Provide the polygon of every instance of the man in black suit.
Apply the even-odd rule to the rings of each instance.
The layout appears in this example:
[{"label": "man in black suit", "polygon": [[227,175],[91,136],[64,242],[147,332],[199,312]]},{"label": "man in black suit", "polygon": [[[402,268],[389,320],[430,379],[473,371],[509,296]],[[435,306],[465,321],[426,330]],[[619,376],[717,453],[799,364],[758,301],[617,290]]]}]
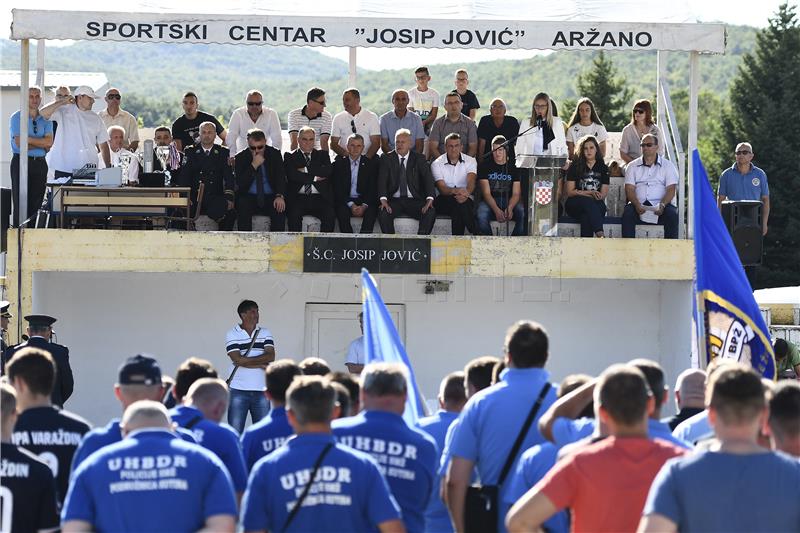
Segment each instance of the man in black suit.
[{"label": "man in black suit", "polygon": [[237,187],[236,208],[239,231],[252,231],[252,215],[259,213],[270,217],[270,231],[285,231],[285,213],[286,205],[284,197],[286,190],[286,180],[283,162],[280,151],[266,144],[266,136],[262,130],[255,128],[248,131],[247,136],[248,149],[242,151],[235,156],[235,170]]},{"label": "man in black suit", "polygon": [[298,232],[302,231],[302,217],[308,214],[321,219],[321,232],[332,232],[335,224],[333,189],[331,182],[332,167],[328,152],[314,149],[316,134],[315,129],[305,126],[298,131],[298,150],[285,154],[284,163],[287,179],[287,191],[289,196],[288,217],[289,231]]},{"label": "man in black suit", "polygon": [[[191,187],[192,212],[190,216],[195,217],[197,213],[206,215],[217,222],[220,230],[231,231],[236,219],[234,208],[234,180],[231,167],[228,163],[229,151],[226,147],[213,144],[217,134],[215,124],[211,122],[203,122],[200,126],[200,143],[183,150],[186,160],[180,178],[182,186]],[[203,191],[200,195],[201,185]]]},{"label": "man in black suit", "polygon": [[378,194],[380,201],[379,220],[382,233],[394,234],[394,220],[397,216],[406,215],[419,220],[419,235],[427,235],[431,233],[436,215],[432,206],[434,198],[434,182],[429,165],[422,154],[411,152],[411,134],[409,130],[402,128],[395,133],[395,150],[383,155],[380,162],[378,181]]},{"label": "man in black suit", "polygon": [[350,221],[350,217],[363,217],[360,233],[371,233],[377,216],[377,176],[378,166],[377,162],[362,155],[364,144],[363,137],[355,132],[348,137],[347,146],[348,157],[337,157],[333,164],[333,178],[336,214],[339,224],[339,232],[344,233],[354,233]]},{"label": "man in black suit", "polygon": [[18,345],[7,348],[4,355],[4,361],[7,366],[17,352],[26,347],[32,347],[44,350],[51,354],[56,366],[56,372],[55,383],[51,395],[52,404],[62,407],[72,394],[74,387],[74,379],[69,360],[69,349],[65,346],[50,342],[53,333],[52,326],[56,319],[46,315],[29,315],[24,317],[29,324],[27,330],[28,340]]}]

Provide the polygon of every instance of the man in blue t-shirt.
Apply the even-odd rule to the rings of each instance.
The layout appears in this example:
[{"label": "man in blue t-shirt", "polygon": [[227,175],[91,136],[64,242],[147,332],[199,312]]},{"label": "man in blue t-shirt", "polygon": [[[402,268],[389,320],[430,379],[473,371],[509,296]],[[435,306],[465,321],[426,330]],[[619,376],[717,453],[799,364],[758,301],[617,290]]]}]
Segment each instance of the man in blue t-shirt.
[{"label": "man in blue t-shirt", "polygon": [[333,432],[340,443],[371,454],[378,463],[402,511],[404,524],[408,533],[420,533],[425,530],[425,509],[434,490],[435,471],[437,452],[434,439],[425,432],[409,427],[403,419],[407,392],[407,381],[405,367],[399,364],[383,363],[373,363],[365,366],[362,372],[362,404],[364,411],[353,417],[336,420],[333,424]]},{"label": "man in blue t-shirt", "polygon": [[183,404],[170,411],[172,421],[192,432],[198,444],[214,453],[222,462],[230,474],[237,497],[241,497],[246,487],[247,475],[238,436],[235,430],[229,426],[220,423],[227,411],[228,403],[228,390],[225,382],[218,378],[201,378],[193,383],[189,389]]},{"label": "man in blue t-shirt", "polygon": [[301,376],[294,380],[287,393],[287,416],[297,435],[288,440],[285,445],[257,462],[250,476],[242,507],[241,521],[244,531],[299,531],[373,531],[377,529],[383,532],[402,530],[399,507],[380,472],[377,464],[369,455],[337,443],[331,433],[331,421],[334,408],[335,392],[328,379],[318,376]]},{"label": "man in blue t-shirt", "polygon": [[734,165],[723,172],[720,176],[718,194],[718,205],[727,200],[740,201],[749,200],[762,202],[762,234],[766,235],[768,227],[768,219],[770,211],[769,189],[766,175],[764,171],[751,163],[754,155],[751,144],[744,141],[736,146],[735,155],[736,161]]},{"label": "man in blue t-shirt", "polygon": [[[139,354],[126,360],[119,368],[117,382],[114,388],[115,395],[122,405],[123,411],[136,401],[143,400],[159,401],[164,397],[165,389],[162,380],[162,373],[157,361],[147,355]],[[73,457],[71,467],[72,472],[91,454],[103,447],[121,441],[122,437],[119,418],[114,418],[105,426],[94,429],[84,436]],[[192,434],[187,431],[182,430],[177,433],[182,439],[188,442],[197,443]]]},{"label": "man in blue t-shirt", "polygon": [[800,522],[800,506],[796,505],[800,482],[800,463],[793,457],[761,447],[757,441],[769,415],[761,376],[748,366],[736,363],[721,367],[709,377],[710,402],[708,408],[708,417],[719,441],[707,450],[667,462],[656,476],[650,489],[639,530],[649,532],[706,531],[796,531]]},{"label": "man in blue t-shirt", "polygon": [[159,402],[144,400],[132,404],[124,413],[122,423],[124,439],[91,455],[75,471],[62,513],[62,529],[65,533],[76,531],[105,531],[192,532],[204,528],[209,531],[234,531],[237,507],[230,478],[223,464],[215,455],[198,445],[185,442],[170,431],[171,423],[165,407]]},{"label": "man in blue t-shirt", "polygon": [[[549,375],[544,366],[548,358],[548,335],[541,325],[531,321],[519,321],[507,331],[504,348],[507,368],[502,374],[500,382],[474,395],[466,404],[454,433],[450,451],[452,459],[448,469],[445,488],[447,503],[456,531],[464,531],[465,499],[473,468],[477,466],[482,485],[497,485],[502,468],[529,413],[548,383]],[[544,441],[536,425],[536,418],[554,402],[556,395],[555,388],[551,387],[543,397],[539,411],[526,434],[519,452]],[[498,531],[505,531],[504,518],[509,506],[503,501],[509,484],[504,482],[499,488],[498,507]],[[519,456],[512,463],[512,472]]]},{"label": "man in blue t-shirt", "polygon": [[241,443],[247,471],[251,471],[254,465],[259,459],[280,447],[293,434],[293,430],[288,421],[285,408],[286,398],[286,393],[294,378],[303,374],[299,366],[292,359],[283,359],[270,364],[266,370],[267,399],[271,402],[271,409],[267,417],[254,424],[244,431],[241,438]]},{"label": "man in blue t-shirt", "polygon": [[[440,385],[438,398],[440,409],[436,414],[419,420],[417,426],[434,438],[439,452],[436,463],[438,467],[445,444],[445,440],[448,429],[452,423],[456,419],[466,403],[465,372],[458,371],[450,374],[443,379]],[[453,532],[452,525],[448,511],[439,494],[439,487],[441,483],[441,475],[437,472],[433,487],[433,491],[425,515],[426,530],[440,533]]]}]

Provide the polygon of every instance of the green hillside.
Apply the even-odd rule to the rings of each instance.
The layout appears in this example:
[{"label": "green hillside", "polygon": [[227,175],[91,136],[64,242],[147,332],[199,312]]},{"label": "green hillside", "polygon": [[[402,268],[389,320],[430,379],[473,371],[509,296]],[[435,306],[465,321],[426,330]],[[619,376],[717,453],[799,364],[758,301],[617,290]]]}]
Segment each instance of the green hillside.
[{"label": "green hillside", "polygon": [[[222,45],[192,45],[80,42],[71,46],[47,48],[47,67],[52,70],[101,71],[126,95],[126,107],[141,116],[146,126],[154,126],[181,115],[180,97],[187,89],[199,93],[202,109],[227,118],[232,110],[242,104],[244,93],[253,86],[264,91],[266,104],[276,109],[284,122],[287,111],[304,103],[305,90],[317,84],[329,92],[330,112],[341,110],[340,94],[347,84],[347,63],[320,54],[312,49]],[[553,52],[527,60],[499,60],[466,65],[470,73],[471,85],[486,111],[491,97],[499,96],[507,100],[511,114],[523,116],[530,111],[530,99],[539,91],[549,92],[558,102],[577,99],[576,80],[579,73],[591,64],[594,52]],[[728,26],[728,54],[701,56],[702,89],[723,99],[727,98],[728,83],[736,71],[742,54],[754,48],[756,28],[741,26]],[[396,87],[410,87],[414,75],[411,69],[398,70],[359,71],[359,85],[364,106],[380,114],[390,109],[390,94]],[[633,90],[636,99],[655,95],[656,56],[654,52],[609,52],[610,57]],[[688,86],[688,53],[670,53],[668,63],[669,80],[674,93]],[[453,73],[460,65],[431,65],[432,86],[442,93],[452,88]],[[18,68],[18,44],[4,40],[0,45],[3,68]],[[561,115],[569,115],[572,110],[562,110]]]}]

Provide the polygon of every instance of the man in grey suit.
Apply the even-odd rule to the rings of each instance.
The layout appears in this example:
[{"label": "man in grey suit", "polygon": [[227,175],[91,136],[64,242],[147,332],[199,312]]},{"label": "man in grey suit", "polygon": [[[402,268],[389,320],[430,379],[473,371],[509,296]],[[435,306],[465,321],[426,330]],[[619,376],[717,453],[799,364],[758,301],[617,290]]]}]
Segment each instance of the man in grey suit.
[{"label": "man in grey suit", "polygon": [[395,150],[383,155],[380,162],[378,181],[378,194],[380,202],[379,221],[382,233],[394,235],[394,219],[398,216],[405,215],[419,220],[419,235],[427,235],[431,233],[436,215],[432,206],[434,198],[434,180],[429,166],[423,155],[411,151],[411,132],[403,127],[395,133]]}]

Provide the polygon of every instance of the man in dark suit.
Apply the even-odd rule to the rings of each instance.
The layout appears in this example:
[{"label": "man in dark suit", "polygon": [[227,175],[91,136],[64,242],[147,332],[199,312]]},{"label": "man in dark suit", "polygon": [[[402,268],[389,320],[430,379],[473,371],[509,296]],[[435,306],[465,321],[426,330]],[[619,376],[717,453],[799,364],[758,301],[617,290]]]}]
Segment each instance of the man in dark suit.
[{"label": "man in dark suit", "polygon": [[184,154],[186,159],[180,178],[182,186],[191,187],[192,217],[203,213],[219,224],[219,230],[231,231],[235,222],[234,199],[234,181],[232,171],[228,162],[229,152],[227,148],[213,144],[216,137],[216,125],[211,122],[205,122],[200,125],[200,144],[185,148]]},{"label": "man in dark suit", "polygon": [[69,351],[67,347],[49,341],[53,333],[52,326],[56,319],[46,315],[29,315],[24,317],[29,324],[27,330],[28,340],[17,345],[7,348],[3,357],[6,365],[10,362],[18,351],[26,347],[32,347],[41,349],[50,353],[56,364],[56,372],[55,383],[51,395],[52,404],[62,407],[72,394],[74,387],[74,380],[69,360]]},{"label": "man in dark suit", "polygon": [[284,163],[287,179],[287,191],[289,196],[288,217],[289,231],[298,232],[302,231],[302,217],[308,214],[321,219],[321,232],[332,232],[335,224],[333,189],[331,181],[332,167],[328,152],[314,149],[316,134],[315,129],[305,126],[298,131],[298,148],[293,152],[285,154]]},{"label": "man in dark suit", "polygon": [[436,215],[432,206],[434,198],[434,182],[429,165],[423,155],[410,151],[411,143],[410,130],[400,128],[395,134],[395,150],[386,154],[381,158],[378,179],[378,194],[380,201],[379,220],[382,233],[394,234],[394,220],[397,216],[406,215],[419,220],[419,235],[427,235],[431,233]]},{"label": "man in dark suit", "polygon": [[364,144],[363,137],[359,134],[355,133],[349,136],[347,143],[348,157],[338,157],[333,164],[333,180],[336,214],[339,224],[339,232],[344,233],[354,233],[350,221],[350,217],[363,217],[360,233],[371,233],[377,216],[377,176],[378,166],[377,162],[362,155]]},{"label": "man in dark suit", "polygon": [[286,180],[283,162],[280,151],[266,144],[266,136],[262,130],[253,128],[247,132],[248,149],[242,151],[235,156],[235,170],[237,187],[236,208],[239,231],[252,231],[252,215],[263,214],[270,217],[270,231],[285,231],[285,213],[286,205],[284,195],[286,191]]}]

